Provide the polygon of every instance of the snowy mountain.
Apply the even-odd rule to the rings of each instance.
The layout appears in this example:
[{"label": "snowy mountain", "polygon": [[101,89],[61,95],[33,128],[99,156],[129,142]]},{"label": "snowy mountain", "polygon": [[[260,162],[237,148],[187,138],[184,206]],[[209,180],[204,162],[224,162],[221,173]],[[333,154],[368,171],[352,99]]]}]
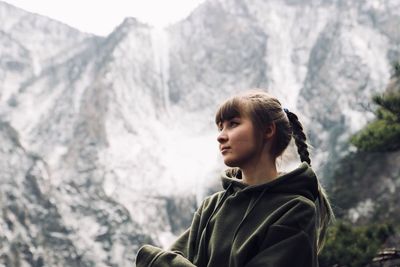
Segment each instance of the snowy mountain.
[{"label": "snowy mountain", "polygon": [[[235,92],[254,87],[266,88],[282,100],[284,105],[300,115],[309,133],[315,165],[321,174],[329,161],[347,152],[342,149],[347,136],[361,128],[371,115],[365,108],[372,94],[384,90],[390,74],[390,63],[400,56],[400,5],[395,1],[303,1],[285,0],[263,1],[216,0],[204,2],[186,19],[163,31],[155,29],[132,18],[126,18],[107,38],[82,33],[63,24],[0,2],[0,113],[2,146],[1,157],[4,171],[2,175],[0,231],[1,249],[0,266],[58,266],[131,266],[138,247],[145,242],[165,246],[188,225],[199,201],[218,184],[218,175],[223,169],[217,146],[213,114],[220,101]],[[290,165],[299,164],[295,158]]]},{"label": "snowy mountain", "polygon": [[0,46],[1,50],[0,68],[1,86],[0,103],[10,98],[15,91],[24,86],[24,83],[29,83],[31,79],[40,74],[43,68],[47,66],[55,65],[59,59],[71,56],[74,52],[76,46],[91,36],[86,35],[61,23],[42,16],[29,13],[1,1],[0,8]]}]

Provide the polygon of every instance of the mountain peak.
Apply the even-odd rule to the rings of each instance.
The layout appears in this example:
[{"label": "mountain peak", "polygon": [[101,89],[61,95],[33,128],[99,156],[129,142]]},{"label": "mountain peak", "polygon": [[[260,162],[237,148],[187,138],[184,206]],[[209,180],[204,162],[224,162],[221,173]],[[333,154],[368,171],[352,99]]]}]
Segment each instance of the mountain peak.
[{"label": "mountain peak", "polygon": [[151,26],[151,25],[141,22],[137,19],[134,17],[126,17],[121,24],[120,24],[116,27],[114,31],[120,31],[123,29],[144,28],[150,28]]}]

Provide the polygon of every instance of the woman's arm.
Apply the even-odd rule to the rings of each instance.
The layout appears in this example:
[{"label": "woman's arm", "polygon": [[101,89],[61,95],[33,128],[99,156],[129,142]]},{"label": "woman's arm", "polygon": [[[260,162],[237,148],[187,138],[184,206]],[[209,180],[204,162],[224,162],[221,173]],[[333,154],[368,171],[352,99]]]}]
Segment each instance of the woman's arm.
[{"label": "woman's arm", "polygon": [[160,248],[149,245],[144,245],[139,251],[137,255],[136,262],[136,267],[172,267],[170,266],[179,267],[196,267],[192,263],[178,252],[166,251]]},{"label": "woman's arm", "polygon": [[168,250],[164,250],[150,245],[146,245],[140,248],[137,255],[136,260],[136,267],[165,267],[169,266],[178,267],[196,267],[188,259],[192,255],[195,248],[197,234],[199,230],[201,207],[195,214],[193,218],[191,226],[182,234],[178,238]]}]

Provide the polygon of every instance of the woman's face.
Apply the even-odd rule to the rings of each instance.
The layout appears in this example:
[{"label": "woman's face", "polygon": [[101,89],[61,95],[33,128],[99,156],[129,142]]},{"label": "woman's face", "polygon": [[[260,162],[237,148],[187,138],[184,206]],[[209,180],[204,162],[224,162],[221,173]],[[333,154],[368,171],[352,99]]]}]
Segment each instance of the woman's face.
[{"label": "woman's face", "polygon": [[257,133],[251,119],[246,116],[242,116],[233,118],[222,122],[218,125],[219,134],[217,140],[219,143],[219,147],[225,164],[230,167],[237,167],[241,168],[256,160],[260,154],[262,147],[262,138]]}]

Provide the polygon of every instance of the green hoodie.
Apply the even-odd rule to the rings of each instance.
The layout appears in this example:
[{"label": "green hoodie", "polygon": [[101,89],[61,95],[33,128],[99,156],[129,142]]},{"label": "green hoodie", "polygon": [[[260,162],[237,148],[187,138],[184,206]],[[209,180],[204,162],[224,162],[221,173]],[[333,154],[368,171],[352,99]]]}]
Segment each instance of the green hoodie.
[{"label": "green hoodie", "polygon": [[222,177],[224,190],[205,199],[195,214],[190,228],[183,233],[168,251],[148,245],[142,247],[137,254],[136,267],[187,267],[191,266],[206,267],[268,267],[313,267],[318,266],[317,257],[317,219],[316,202],[318,195],[318,187],[316,175],[307,163],[302,163],[297,169],[282,175],[270,182],[257,185],[244,185],[240,179],[232,177],[228,171]]}]

